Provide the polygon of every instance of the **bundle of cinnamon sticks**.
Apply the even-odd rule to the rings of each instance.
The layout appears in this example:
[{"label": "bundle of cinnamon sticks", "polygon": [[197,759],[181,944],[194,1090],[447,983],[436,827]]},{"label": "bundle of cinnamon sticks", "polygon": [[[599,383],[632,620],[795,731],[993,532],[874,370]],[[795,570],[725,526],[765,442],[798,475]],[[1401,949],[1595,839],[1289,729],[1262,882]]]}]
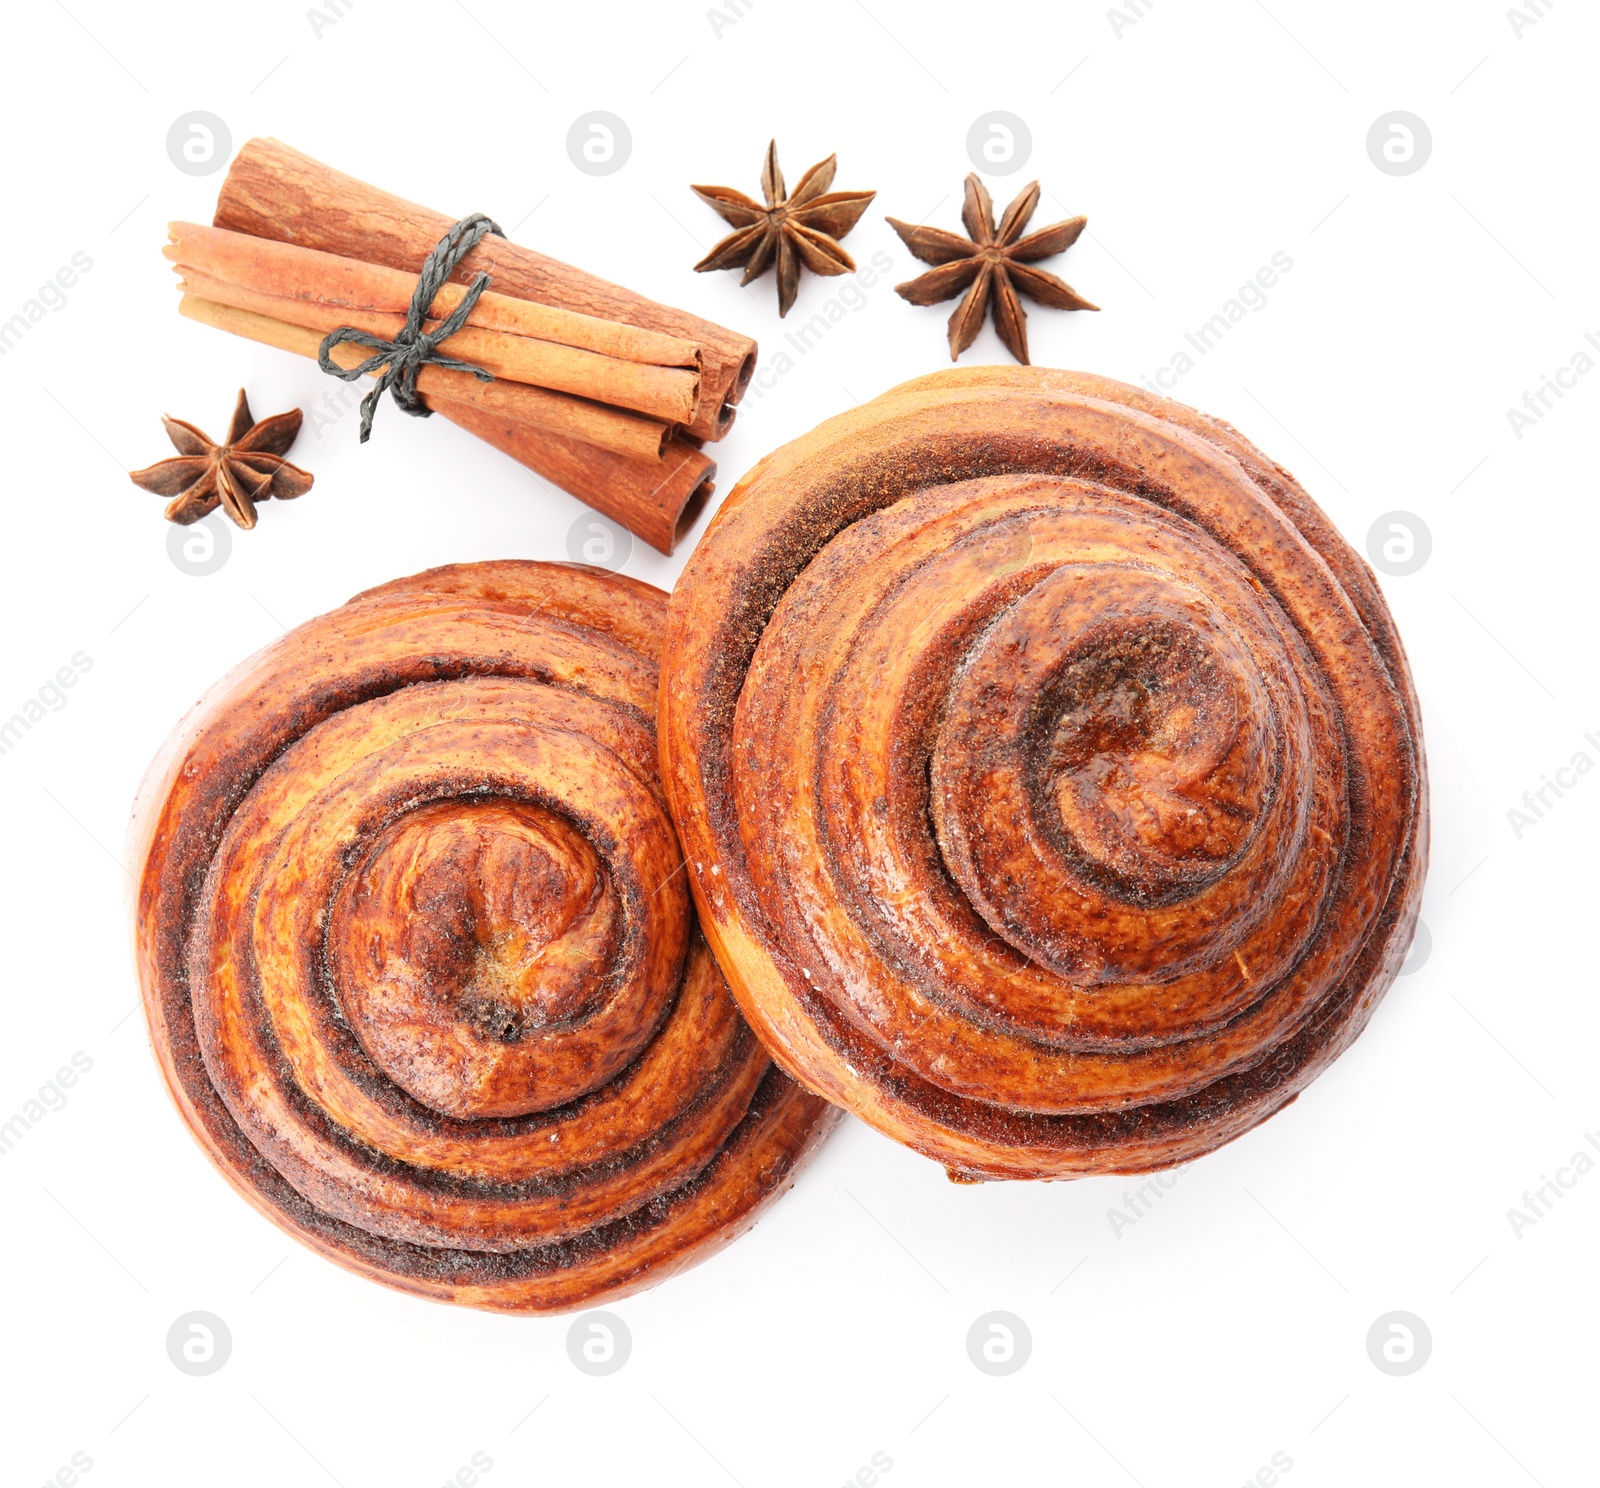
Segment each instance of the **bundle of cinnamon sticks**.
[{"label": "bundle of cinnamon sticks", "polygon": [[[726,433],[755,364],[754,341],[490,234],[465,258],[427,310],[427,331],[451,314],[480,271],[491,277],[462,328],[440,346],[444,353],[489,371],[492,381],[433,364],[422,368],[416,385],[426,404],[668,553],[708,498],[716,467],[699,446]],[[165,252],[180,275],[182,314],[201,322],[314,359],[327,333],[347,325],[391,340],[403,328],[422,264],[452,221],[331,169],[272,139],[246,143],[224,181],[212,226],[173,222]],[[332,349],[333,362],[350,369],[366,358],[366,351],[347,342]]]}]

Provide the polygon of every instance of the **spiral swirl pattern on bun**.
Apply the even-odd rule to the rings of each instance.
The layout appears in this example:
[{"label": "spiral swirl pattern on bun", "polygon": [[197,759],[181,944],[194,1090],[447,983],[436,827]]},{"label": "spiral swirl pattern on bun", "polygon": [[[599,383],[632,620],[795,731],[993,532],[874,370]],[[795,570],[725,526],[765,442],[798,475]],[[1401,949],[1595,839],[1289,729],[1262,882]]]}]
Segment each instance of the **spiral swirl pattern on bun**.
[{"label": "spiral swirl pattern on bun", "polygon": [[1289,1101],[1357,1035],[1397,970],[1413,931],[1425,863],[1426,786],[1416,703],[1395,627],[1369,572],[1298,485],[1227,426],[1135,388],[1080,374],[996,367],[943,373],[904,385],[772,454],[732,492],[673,594],[661,714],[664,777],[708,933],[743,1009],[780,1063],[808,1086],[966,1177],[1048,1177],[1154,1168],[1189,1159],[1241,1134]]},{"label": "spiral swirl pattern on bun", "polygon": [[155,1049],[186,1121],[225,1174],[267,1216],[341,1263],[406,1290],[496,1310],[561,1310],[654,1283],[745,1229],[830,1123],[826,1105],[776,1071],[740,1015],[698,930],[657,771],[654,715],[665,596],[635,581],[563,565],[505,562],[440,569],[376,589],[290,633],[226,677],[179,729],[148,777],[137,816],[137,953]]}]

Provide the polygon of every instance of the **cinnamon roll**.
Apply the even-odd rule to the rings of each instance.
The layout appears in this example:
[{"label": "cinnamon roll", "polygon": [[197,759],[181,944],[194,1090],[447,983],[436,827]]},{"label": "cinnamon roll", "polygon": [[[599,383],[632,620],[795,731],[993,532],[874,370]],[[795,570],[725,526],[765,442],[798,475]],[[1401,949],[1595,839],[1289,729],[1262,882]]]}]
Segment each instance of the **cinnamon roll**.
[{"label": "cinnamon roll", "polygon": [[673,593],[662,680],[662,771],[708,937],[743,1009],[777,1061],[804,1084],[968,1179],[1150,1170],[1194,1158],[1245,1132],[1290,1101],[1357,1036],[1399,968],[1415,925],[1426,861],[1426,784],[1417,703],[1398,634],[1370,572],[1298,484],[1227,425],[1151,394],[1094,376],[1025,367],[958,369],[909,382],[771,454],[732,491]]},{"label": "cinnamon roll", "polygon": [[657,772],[654,718],[666,597],[637,581],[564,565],[500,562],[442,568],[372,590],[287,634],[226,677],[181,725],[150,771],[135,814],[136,955],[155,1052],[185,1121],[223,1173],[264,1215],[338,1263],[407,1291],[497,1311],[559,1311],[648,1286],[726,1243],[784,1188],[831,1121],[830,1108],[775,1069],[741,1017],[699,931]]}]

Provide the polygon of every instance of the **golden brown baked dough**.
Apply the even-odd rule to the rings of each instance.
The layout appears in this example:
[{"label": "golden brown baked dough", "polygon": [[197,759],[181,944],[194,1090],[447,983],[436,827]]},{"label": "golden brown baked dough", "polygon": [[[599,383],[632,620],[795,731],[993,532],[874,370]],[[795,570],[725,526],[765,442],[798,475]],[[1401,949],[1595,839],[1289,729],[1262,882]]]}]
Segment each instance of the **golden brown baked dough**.
[{"label": "golden brown baked dough", "polygon": [[958,369],[909,382],[770,455],[731,492],[675,590],[666,644],[661,715],[663,773],[708,935],[743,1009],[780,1064],[808,1086],[965,1177],[1045,1177],[1149,1169],[1189,1159],[1239,1135],[1294,1098],[1358,1033],[1396,972],[1414,929],[1426,858],[1426,787],[1417,708],[1398,635],[1370,573],[1299,486],[1226,425],[1140,390],[1092,376],[1027,368]]},{"label": "golden brown baked dough", "polygon": [[505,562],[443,568],[373,590],[291,632],[227,676],[182,724],[150,771],[136,809],[137,957],[154,1046],[181,1114],[226,1177],[269,1218],[339,1263],[405,1290],[499,1311],[558,1311],[651,1285],[741,1233],[831,1124],[832,1110],[775,1070],[739,1015],[697,929],[657,774],[653,716],[666,596],[636,581],[563,565]]}]

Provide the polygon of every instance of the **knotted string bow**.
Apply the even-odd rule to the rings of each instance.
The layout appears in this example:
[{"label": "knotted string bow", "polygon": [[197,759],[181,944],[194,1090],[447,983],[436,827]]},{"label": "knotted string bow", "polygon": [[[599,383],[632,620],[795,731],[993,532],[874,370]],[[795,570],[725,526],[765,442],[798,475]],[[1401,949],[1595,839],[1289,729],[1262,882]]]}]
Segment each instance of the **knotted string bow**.
[{"label": "knotted string bow", "polygon": [[[322,370],[350,383],[382,367],[372,391],[361,400],[360,443],[368,440],[375,411],[382,394],[389,389],[397,406],[412,416],[427,417],[433,412],[421,401],[416,388],[418,373],[427,364],[469,373],[482,381],[493,381],[493,374],[478,365],[440,354],[436,347],[462,328],[491,277],[480,271],[453,312],[431,333],[422,329],[435,297],[465,257],[487,233],[505,234],[486,214],[476,213],[456,223],[438,242],[422,265],[405,323],[392,342],[354,327],[341,327],[326,335],[319,348],[318,362]],[[346,341],[373,349],[374,355],[347,369],[331,361],[331,350]]]}]

